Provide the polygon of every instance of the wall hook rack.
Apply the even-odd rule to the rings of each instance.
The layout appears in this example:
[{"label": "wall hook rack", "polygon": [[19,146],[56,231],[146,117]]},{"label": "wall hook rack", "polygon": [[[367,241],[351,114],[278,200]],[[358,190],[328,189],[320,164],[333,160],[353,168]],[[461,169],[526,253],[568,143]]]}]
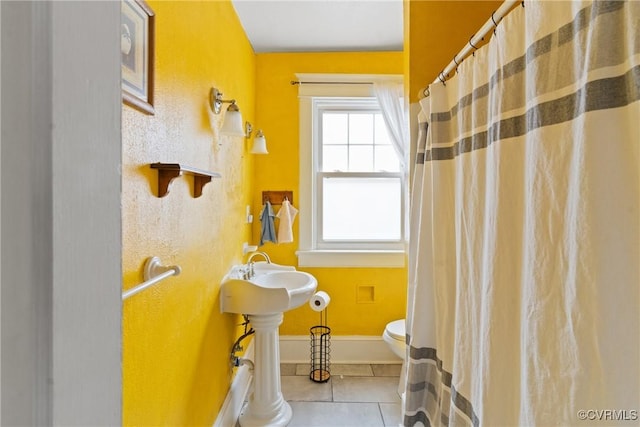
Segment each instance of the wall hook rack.
[{"label": "wall hook rack", "polygon": [[293,191],[286,190],[284,191],[262,191],[262,202],[263,204],[269,201],[273,205],[281,205],[284,200],[288,200],[293,205]]}]

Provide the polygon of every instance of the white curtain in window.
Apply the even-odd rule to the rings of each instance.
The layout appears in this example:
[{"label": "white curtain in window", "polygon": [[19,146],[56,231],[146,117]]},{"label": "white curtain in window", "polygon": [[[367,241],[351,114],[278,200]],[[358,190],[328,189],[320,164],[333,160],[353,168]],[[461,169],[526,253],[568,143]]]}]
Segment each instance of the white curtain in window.
[{"label": "white curtain in window", "polygon": [[374,92],[380,106],[382,115],[388,129],[392,144],[400,160],[402,169],[406,174],[408,171],[408,153],[409,149],[408,122],[408,117],[404,102],[404,89],[402,83],[381,81],[383,82],[374,82],[373,86]]}]

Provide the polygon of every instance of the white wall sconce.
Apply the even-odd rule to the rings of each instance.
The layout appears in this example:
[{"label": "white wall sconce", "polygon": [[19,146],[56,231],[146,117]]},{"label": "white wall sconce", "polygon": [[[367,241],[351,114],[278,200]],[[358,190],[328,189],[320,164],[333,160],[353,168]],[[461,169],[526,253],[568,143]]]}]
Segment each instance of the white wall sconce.
[{"label": "white wall sconce", "polygon": [[[266,144],[266,140],[262,130],[258,130],[254,139],[250,153],[253,154],[268,154]],[[245,137],[250,140],[253,129],[253,127],[250,122],[246,122],[245,125],[246,134]]]},{"label": "white wall sconce", "polygon": [[246,136],[245,130],[243,126],[243,120],[239,109],[236,103],[235,99],[227,100],[222,99],[223,94],[215,87],[210,90],[210,103],[211,109],[216,115],[221,113],[223,103],[229,103],[222,127],[221,128],[219,133],[230,136]]},{"label": "white wall sconce", "polygon": [[268,154],[267,148],[266,145],[266,139],[262,131],[263,130],[258,130],[258,131],[254,139],[252,147],[250,153],[255,154]]}]

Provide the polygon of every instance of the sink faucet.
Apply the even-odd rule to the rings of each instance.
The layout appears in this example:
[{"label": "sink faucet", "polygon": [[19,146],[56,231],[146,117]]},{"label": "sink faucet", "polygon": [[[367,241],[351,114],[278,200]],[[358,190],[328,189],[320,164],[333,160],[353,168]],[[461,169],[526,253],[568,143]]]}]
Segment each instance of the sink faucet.
[{"label": "sink faucet", "polygon": [[253,252],[249,257],[247,263],[251,263],[253,258],[256,256],[260,255],[263,256],[263,257],[267,263],[271,263],[270,257],[265,252],[255,251],[257,252]]},{"label": "sink faucet", "polygon": [[269,256],[264,252],[256,251],[258,252],[253,252],[249,257],[247,262],[248,268],[248,278],[251,278],[255,276],[254,267],[254,263],[253,259],[254,257],[259,255],[263,257],[268,264],[270,264],[271,260]]}]

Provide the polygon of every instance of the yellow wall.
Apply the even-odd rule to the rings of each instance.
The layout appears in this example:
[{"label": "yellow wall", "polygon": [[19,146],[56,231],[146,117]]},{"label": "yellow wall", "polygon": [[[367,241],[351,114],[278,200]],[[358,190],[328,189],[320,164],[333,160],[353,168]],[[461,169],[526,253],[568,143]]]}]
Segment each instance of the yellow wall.
[{"label": "yellow wall", "polygon": [[[123,424],[128,425],[212,425],[223,402],[230,383],[229,352],[233,342],[239,336],[237,316],[219,313],[219,282],[230,266],[242,261],[241,244],[250,238],[251,228],[244,223],[245,206],[250,202],[253,174],[253,160],[244,150],[246,142],[241,138],[218,137],[211,132],[206,104],[209,89],[215,85],[228,97],[236,98],[245,119],[252,121],[255,115],[255,56],[229,1],[148,1],[156,16],[155,116],[147,116],[127,106],[123,106],[122,127],[123,155],[122,168],[123,252],[124,289],[142,282],[141,271],[145,258],[158,255],[164,264],[179,264],[183,273],[132,297],[123,303]],[[206,184],[202,197],[192,198],[193,180],[187,176],[174,179],[167,197],[157,198],[157,174],[148,164],[159,161],[180,163],[221,173],[223,177]]]},{"label": "yellow wall", "polygon": [[[165,264],[180,264],[183,273],[123,302],[123,424],[128,425],[212,425],[230,385],[232,374],[228,364],[231,344],[240,334],[238,317],[219,313],[219,281],[231,265],[244,261],[241,251],[242,241],[257,243],[262,190],[294,190],[294,206],[298,199],[298,110],[297,87],[289,85],[296,73],[405,73],[412,101],[485,20],[500,2],[406,1],[405,52],[260,54],[254,55],[229,0],[219,1],[148,1],[156,14],[156,49],[155,116],[149,116],[123,106],[123,148],[122,185],[124,290],[142,281],[141,268],[147,256],[158,255]],[[379,335],[388,321],[405,316],[406,269],[305,269],[317,277],[320,289],[333,295],[328,318],[334,335]],[[220,136],[210,128],[206,104],[209,90],[214,84],[228,97],[236,98],[245,118],[266,133],[270,155],[256,157],[246,152],[248,141]],[[175,178],[166,197],[157,199],[157,173],[147,165],[157,162],[177,162],[222,173],[222,177],[206,185],[202,197],[192,198],[193,182],[189,177]],[[280,332],[285,335],[307,334],[309,327],[318,323],[318,315],[305,306],[287,313]],[[296,265],[298,218],[294,226],[295,243],[263,246],[275,262]],[[358,302],[358,290],[362,285],[375,287],[375,302]],[[245,205],[251,204],[255,220],[253,227],[244,223]],[[215,127],[219,127],[221,117],[214,117]]]},{"label": "yellow wall", "polygon": [[[295,79],[295,73],[336,73],[403,74],[403,52],[375,52],[370,53],[282,53],[257,55],[256,112],[256,125],[263,129],[267,140],[269,154],[265,156],[256,156],[253,195],[253,211],[256,219],[253,229],[253,242],[258,243],[260,228],[259,215],[262,203],[260,194],[264,190],[294,190],[294,207],[299,199],[299,127],[298,88],[289,83]],[[333,298],[329,310],[329,324],[334,335],[380,335],[389,321],[404,317],[406,296],[406,269],[354,268],[299,268],[313,274],[318,280],[318,289],[327,291]],[[307,335],[311,326],[318,324],[318,314],[305,305],[286,313],[280,331],[282,335]],[[274,262],[297,265],[298,226],[299,217],[294,224],[294,242],[278,245],[268,242],[260,248],[269,254]],[[373,286],[375,290],[375,301],[358,303],[358,292],[359,286]]]},{"label": "yellow wall", "polygon": [[437,1],[405,0],[405,42],[404,46],[409,69],[408,76],[410,101],[417,102],[420,91],[433,81],[444,68],[490,17],[492,12],[498,8],[503,1],[465,1],[443,0]]}]

